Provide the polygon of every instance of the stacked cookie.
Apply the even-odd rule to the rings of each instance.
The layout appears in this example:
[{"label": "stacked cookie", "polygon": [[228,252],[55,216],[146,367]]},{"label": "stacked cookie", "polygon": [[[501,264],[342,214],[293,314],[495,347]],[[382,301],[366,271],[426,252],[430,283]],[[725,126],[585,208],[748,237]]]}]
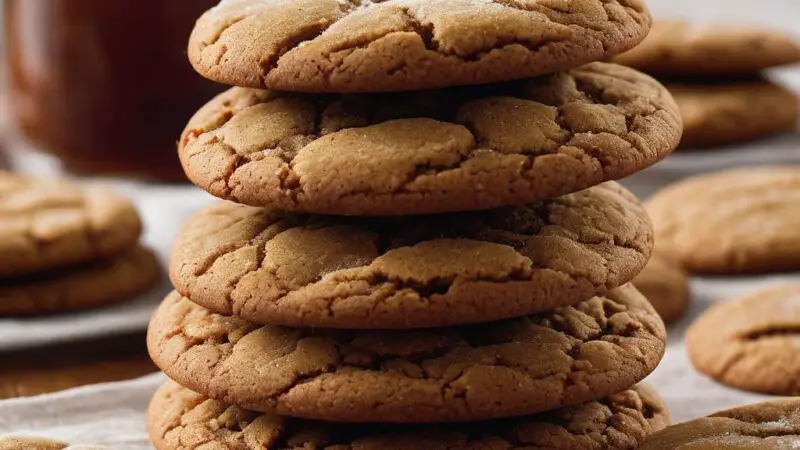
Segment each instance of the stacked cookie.
[{"label": "stacked cookie", "polygon": [[650,15],[639,1],[573,1],[567,6],[462,0],[372,2],[319,0],[276,2],[228,0],[201,17],[191,38],[189,55],[198,71],[215,80],[239,85],[203,106],[185,129],[178,149],[187,175],[196,185],[226,200],[196,215],[185,225],[173,251],[170,273],[176,289],[154,313],[147,336],[151,356],[172,380],[153,398],[147,423],[156,448],[436,448],[633,448],[668,421],[665,409],[652,389],[635,385],[657,366],[665,347],[664,325],[646,299],[628,283],[646,265],[654,242],[651,222],[637,199],[613,180],[643,169],[669,154],[680,140],[681,124],[676,106],[664,86],[632,69],[590,61],[613,55],[638,43],[649,29]]},{"label": "stacked cookie", "polygon": [[142,227],[137,212],[129,201],[112,191],[95,187],[81,187],[66,181],[37,179],[0,171],[0,317],[28,316],[88,309],[122,301],[153,287],[160,275],[159,265],[153,253],[138,243]]},{"label": "stacked cookie", "polygon": [[681,148],[708,148],[739,143],[797,130],[800,113],[798,94],[764,77],[761,72],[771,68],[800,63],[800,44],[778,31],[719,25],[701,24],[677,20],[661,20],[655,22],[648,38],[633,50],[617,57],[616,62],[636,68],[666,81],[681,111],[685,127]]}]

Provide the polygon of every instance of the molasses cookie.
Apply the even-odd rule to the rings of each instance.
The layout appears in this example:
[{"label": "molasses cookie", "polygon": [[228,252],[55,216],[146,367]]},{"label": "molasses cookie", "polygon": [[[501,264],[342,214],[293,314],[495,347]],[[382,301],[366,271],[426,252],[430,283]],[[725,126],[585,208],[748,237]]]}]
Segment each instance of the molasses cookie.
[{"label": "molasses cookie", "polygon": [[198,449],[214,446],[234,450],[294,450],[340,448],[367,450],[469,449],[480,450],[505,450],[521,448],[587,450],[601,448],[612,448],[618,450],[634,450],[651,434],[664,428],[668,423],[668,413],[662,400],[651,387],[640,385],[602,400],[531,416],[465,425],[391,425],[335,424],[298,419],[251,411],[204,397],[169,381],[158,390],[149,407],[147,422],[151,439],[158,450],[181,450]]},{"label": "molasses cookie", "polygon": [[67,312],[100,307],[128,299],[153,287],[160,277],[161,271],[160,266],[155,256],[150,250],[137,246],[111,259],[95,261],[72,268],[42,273],[9,281],[0,281],[0,317],[38,315],[59,312]]},{"label": "molasses cookie", "polygon": [[724,384],[744,390],[769,394],[799,396],[800,392],[800,304],[800,285],[789,285],[763,289],[738,300],[716,304],[704,313],[689,329],[686,336],[687,351],[692,362],[699,371]]},{"label": "molasses cookie", "polygon": [[679,20],[658,20],[653,23],[651,32],[643,42],[632,50],[616,57],[614,62],[633,67],[656,76],[685,77],[728,77],[754,74],[768,68],[800,62],[800,45],[789,36],[780,31],[732,26],[695,23]]},{"label": "molasses cookie", "polygon": [[715,274],[765,273],[800,269],[800,230],[797,226],[800,216],[800,166],[787,165],[770,167],[752,167],[728,170],[696,176],[668,186],[655,194],[646,205],[652,219],[660,252],[692,273]]},{"label": "molasses cookie", "polygon": [[340,215],[401,215],[485,209],[530,202],[578,191],[608,180],[625,177],[664,159],[678,144],[682,129],[679,111],[666,88],[648,76],[622,66],[596,63],[571,71],[505,84],[405,94],[311,96],[270,91],[235,88],[217,97],[198,112],[185,128],[179,146],[179,156],[190,180],[213,195],[240,203],[290,211]]},{"label": "molasses cookie", "polygon": [[501,82],[569,69],[626,51],[643,40],[650,28],[651,17],[642,0],[589,0],[518,2],[474,0],[297,0],[291,1],[225,0],[200,18],[191,36],[188,51],[189,59],[199,73],[218,82],[247,87],[267,87],[280,90],[312,92],[363,92],[414,90]]},{"label": "molasses cookie", "polygon": [[69,444],[59,441],[44,438],[24,437],[6,437],[4,438],[0,438],[0,450],[62,450],[68,448]]},{"label": "molasses cookie", "polygon": [[630,284],[572,307],[559,308],[545,314],[468,327],[397,331],[338,331],[258,326],[238,318],[214,314],[173,292],[154,313],[148,332],[148,348],[153,361],[177,383],[209,397],[258,411],[325,421],[414,423],[486,420],[531,414],[597,400],[629,388],[650,374],[664,354],[666,334],[663,323],[646,299]]},{"label": "molasses cookie", "polygon": [[711,416],[671,426],[651,436],[639,450],[737,450],[741,449],[756,450],[787,450],[799,448],[800,436],[800,400],[784,400],[750,405],[717,413]]},{"label": "molasses cookie", "polygon": [[684,123],[684,132],[680,144],[681,148],[705,148],[736,144],[756,140],[783,133],[791,132],[797,128],[800,116],[800,99],[794,92],[779,85],[763,79],[714,83],[668,83],[667,86],[679,107]]},{"label": "molasses cookie", "polygon": [[67,181],[34,178],[0,171],[0,279],[16,277],[87,262],[100,258],[113,257],[134,246],[138,239],[142,228],[139,216],[129,200],[113,192],[99,187],[82,187]]},{"label": "molasses cookie", "polygon": [[193,301],[219,314],[234,314],[260,324],[338,328],[418,328],[482,322],[535,313],[578,303],[628,282],[646,265],[653,242],[650,220],[633,195],[613,181],[574,194],[530,204],[485,211],[422,216],[356,218],[300,215],[222,202],[196,215],[185,224],[173,250],[170,274],[176,289]]},{"label": "molasses cookie", "polygon": [[690,296],[688,278],[685,272],[677,265],[658,253],[654,253],[646,266],[641,273],[631,281],[635,286],[651,303],[664,321],[668,324],[679,320],[687,310]]}]

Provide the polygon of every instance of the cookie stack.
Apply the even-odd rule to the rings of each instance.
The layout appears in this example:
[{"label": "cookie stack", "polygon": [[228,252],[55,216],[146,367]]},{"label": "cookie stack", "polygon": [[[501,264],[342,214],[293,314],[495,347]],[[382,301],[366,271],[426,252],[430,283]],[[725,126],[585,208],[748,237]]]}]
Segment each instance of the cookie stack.
[{"label": "cookie stack", "polygon": [[638,44],[649,29],[650,15],[639,1],[580,0],[568,4],[492,2],[482,0],[294,1],[227,0],[200,18],[190,41],[189,57],[200,74],[238,86],[211,101],[192,118],[180,141],[179,152],[187,176],[200,187],[227,200],[197,214],[185,226],[173,249],[170,273],[176,289],[154,313],[148,333],[149,354],[171,379],[154,397],[147,420],[152,439],[158,449],[214,447],[284,449],[349,447],[370,449],[633,448],[667,422],[667,412],[651,388],[635,385],[657,366],[665,347],[664,325],[646,299],[627,283],[648,263],[654,234],[648,216],[634,196],[613,181],[649,166],[669,154],[678,143],[682,127],[676,106],[664,86],[630,68],[593,62]]},{"label": "cookie stack", "polygon": [[30,316],[95,308],[128,299],[152,287],[160,277],[160,269],[155,255],[138,243],[142,227],[138,214],[128,200],[112,191],[96,187],[81,187],[67,181],[38,179],[0,171],[0,317]]},{"label": "cookie stack", "polygon": [[680,108],[685,127],[681,148],[706,148],[741,143],[797,130],[800,113],[800,99],[796,93],[764,77],[762,72],[772,68],[800,63],[800,44],[780,31],[731,26],[695,23],[678,20],[659,20],[654,23],[652,31],[644,42],[631,51],[617,57],[614,61],[643,71],[664,80]]}]

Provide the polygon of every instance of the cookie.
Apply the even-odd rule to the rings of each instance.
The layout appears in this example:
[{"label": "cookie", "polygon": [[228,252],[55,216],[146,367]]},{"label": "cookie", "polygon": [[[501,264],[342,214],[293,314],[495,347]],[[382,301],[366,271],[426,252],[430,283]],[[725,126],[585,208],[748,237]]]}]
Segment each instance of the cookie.
[{"label": "cookie", "polygon": [[679,320],[685,313],[688,307],[690,294],[687,274],[679,266],[658,253],[654,253],[646,266],[641,273],[634,278],[632,282],[639,291],[647,298],[664,321],[668,324]]},{"label": "cookie", "polygon": [[796,130],[800,117],[800,98],[790,90],[769,81],[759,79],[755,80],[712,83],[668,83],[667,86],[679,107],[684,123],[684,132],[680,144],[680,148],[709,148],[748,142]]},{"label": "cookie", "polygon": [[745,406],[717,413],[706,418],[702,418],[669,427],[651,436],[639,450],[732,450],[736,449],[761,450],[785,450],[796,449],[800,440],[800,400],[782,400]]},{"label": "cookie", "polygon": [[753,167],[721,171],[697,176],[680,181],[656,193],[645,205],[652,219],[660,252],[692,273],[715,274],[763,273],[800,269],[800,231],[797,227],[800,211],[797,206],[800,201],[800,166],[787,165],[770,167]]},{"label": "cookie", "polygon": [[0,317],[23,316],[83,310],[107,305],[128,299],[153,287],[160,276],[160,267],[155,255],[149,250],[138,246],[112,259],[95,261],[73,269],[55,271],[18,279],[13,281],[0,283]]},{"label": "cookie", "polygon": [[737,300],[716,304],[695,321],[687,332],[686,341],[688,354],[694,366],[701,372],[726,385],[753,392],[781,395],[800,396],[800,304],[800,285],[786,285],[760,290]]},{"label": "cookie", "polygon": [[535,201],[581,190],[607,180],[621,178],[645,168],[667,156],[677,146],[681,132],[679,112],[667,90],[656,81],[636,71],[616,65],[596,63],[571,71],[508,84],[406,94],[310,96],[235,88],[213,99],[192,118],[180,139],[179,154],[189,179],[215,196],[241,203],[291,211],[343,215],[398,215],[477,210]]},{"label": "cookie", "polygon": [[177,290],[198,304],[224,315],[234,314],[259,324],[340,328],[417,328],[484,322],[540,312],[577,303],[626,283],[646,265],[652,245],[652,226],[645,212],[632,195],[614,181],[573,194],[528,205],[478,212],[445,214],[432,216],[355,218],[299,215],[222,202],[202,211],[186,223],[174,246],[170,274]]},{"label": "cookie", "polygon": [[297,417],[328,421],[413,423],[484,420],[530,414],[596,400],[631,387],[652,371],[661,359],[665,346],[664,324],[646,300],[630,284],[612,291],[604,298],[596,297],[576,306],[560,308],[545,314],[468,327],[397,331],[336,331],[258,326],[238,318],[214,314],[173,292],[154,313],[148,332],[148,348],[153,361],[175,381],[195,392],[249,409]]},{"label": "cookie", "polygon": [[309,92],[370,92],[415,90],[501,82],[569,69],[626,51],[643,40],[650,28],[651,16],[641,0],[572,0],[567,4],[552,0],[523,3],[479,0],[297,0],[293,1],[225,0],[202,16],[191,35],[188,50],[189,59],[199,73],[221,83],[247,87]]},{"label": "cookie", "polygon": [[137,212],[128,200],[111,191],[95,187],[82,187],[67,181],[58,181],[32,178],[0,171],[0,278],[11,278],[114,256],[135,245],[142,229]]},{"label": "cookie", "polygon": [[722,25],[695,23],[679,20],[658,20],[653,23],[652,30],[643,42],[632,50],[616,57],[615,62],[633,67],[648,73],[660,76],[679,77],[728,77],[754,74],[768,68],[800,62],[800,44],[784,33],[774,30]]},{"label": "cookie", "polygon": [[0,450],[61,450],[69,447],[69,444],[59,441],[43,438],[21,437],[6,437],[4,438],[0,438]]},{"label": "cookie", "polygon": [[158,450],[184,450],[216,447],[234,450],[262,449],[285,450],[328,449],[392,450],[445,449],[504,450],[528,448],[545,449],[599,449],[634,450],[651,434],[664,428],[669,420],[665,405],[656,392],[648,386],[640,385],[602,400],[537,415],[468,425],[446,424],[432,426],[335,424],[296,419],[251,411],[210,399],[181,387],[173,382],[168,382],[158,390],[149,406],[147,424],[151,439]]}]

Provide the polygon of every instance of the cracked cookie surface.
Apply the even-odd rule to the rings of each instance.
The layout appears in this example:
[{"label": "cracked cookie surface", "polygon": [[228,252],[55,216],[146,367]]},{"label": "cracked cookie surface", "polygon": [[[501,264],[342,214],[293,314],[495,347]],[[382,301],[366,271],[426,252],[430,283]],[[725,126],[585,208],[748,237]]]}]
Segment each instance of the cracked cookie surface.
[{"label": "cracked cookie surface", "polygon": [[397,331],[341,331],[286,328],[271,326],[261,327],[235,317],[214,314],[173,292],[155,312],[148,330],[147,346],[154,362],[176,382],[198,393],[249,409],[302,418],[331,421],[412,423],[485,420],[531,414],[600,399],[636,384],[656,367],[664,353],[666,336],[663,323],[644,297],[628,284],[609,293],[606,297],[596,297],[574,307],[560,308],[545,314],[468,327]]},{"label": "cracked cookie surface", "polygon": [[536,203],[487,211],[420,216],[362,218],[301,215],[221,202],[200,213],[186,223],[174,246],[169,273],[177,290],[195,302],[220,314],[233,314],[260,324],[338,328],[419,328],[490,321],[540,312],[577,303],[628,282],[646,265],[653,244],[652,227],[644,210],[630,192],[613,181],[583,191]]},{"label": "cracked cookie surface", "polygon": [[648,200],[646,208],[652,219],[659,251],[691,273],[714,274],[767,273],[800,270],[800,231],[796,225],[800,220],[800,166],[787,165],[780,166],[734,169],[695,176],[665,187]]},{"label": "cracked cookie surface", "polygon": [[621,53],[640,43],[650,29],[651,15],[641,0],[482,0],[225,0],[200,18],[191,36],[188,49],[189,58],[196,70],[212,80],[237,86],[308,92],[379,92],[430,89],[462,85],[488,84],[566,70]]},{"label": "cracked cookie surface", "polygon": [[126,300],[153,287],[161,275],[160,266],[154,254],[148,249],[137,246],[110,259],[94,261],[74,268],[64,269],[6,281],[0,281],[0,317],[25,316],[75,311],[99,307]]},{"label": "cracked cookie surface", "polygon": [[111,191],[94,187],[82,187],[67,181],[57,181],[33,178],[0,171],[0,279],[24,276],[37,272],[78,264],[101,258],[113,257],[134,246],[141,232],[141,223],[138,215],[130,201]]},{"label": "cracked cookie surface", "polygon": [[635,287],[647,298],[664,321],[669,324],[679,320],[685,313],[689,305],[690,292],[687,274],[676,264],[655,251],[645,267],[632,281]]},{"label": "cracked cookie surface", "polygon": [[666,88],[648,76],[621,66],[596,62],[580,69],[507,84],[402,94],[312,96],[236,88],[220,95],[200,110],[186,126],[179,145],[179,156],[189,179],[215,196],[241,203],[284,210],[339,215],[397,215],[485,209],[535,201],[581,190],[608,180],[621,178],[643,169],[667,156],[678,145],[682,126],[678,109]]},{"label": "cracked cookie surface", "polygon": [[774,30],[689,22],[680,20],[656,20],[646,39],[633,49],[614,58],[615,62],[658,76],[681,77],[711,77],[716,76],[729,77],[755,74],[765,69],[800,62],[800,44],[787,34]]},{"label": "cracked cookie surface", "polygon": [[738,300],[720,303],[707,310],[689,329],[686,336],[687,351],[694,366],[701,372],[727,385],[749,391],[778,395],[800,396],[800,285],[786,285],[759,290]]},{"label": "cracked cookie surface", "polygon": [[720,412],[707,417],[671,426],[651,436],[639,450],[732,450],[737,449],[760,450],[789,450],[798,448],[800,440],[800,400],[782,400],[750,405]]},{"label": "cracked cookie surface", "polygon": [[651,434],[664,428],[669,420],[665,404],[650,386],[640,385],[601,400],[532,416],[463,425],[447,424],[426,426],[394,425],[333,424],[286,417],[251,411],[207,398],[168,381],[155,395],[148,410],[147,425],[152,442],[158,450],[190,450],[211,447],[230,450],[298,450],[314,449],[359,450],[512,450],[516,449],[563,450],[594,450],[599,449],[634,450]]},{"label": "cracked cookie surface", "polygon": [[762,79],[746,81],[734,81],[715,83],[676,83],[672,82],[665,84],[673,96],[680,110],[684,125],[684,132],[680,144],[680,148],[709,148],[752,141],[796,130],[800,119],[800,99],[794,92],[775,83]]}]

